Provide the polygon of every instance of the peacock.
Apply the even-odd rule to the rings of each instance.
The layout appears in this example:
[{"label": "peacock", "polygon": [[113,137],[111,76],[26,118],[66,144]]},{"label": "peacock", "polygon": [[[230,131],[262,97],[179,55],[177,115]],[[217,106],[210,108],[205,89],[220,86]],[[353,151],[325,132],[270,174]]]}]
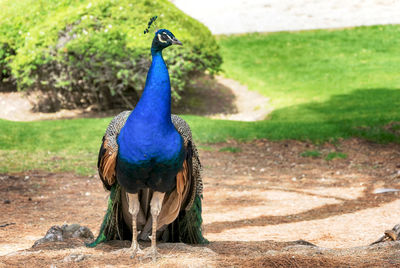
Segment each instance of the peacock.
[{"label": "peacock", "polygon": [[[155,32],[151,47],[152,62],[148,72],[143,94],[133,111],[125,111],[114,117],[108,126],[102,140],[98,158],[98,171],[104,187],[110,192],[106,214],[100,228],[99,234],[95,241],[86,246],[94,247],[103,241],[132,239],[131,248],[123,249],[131,254],[131,258],[142,252],[137,240],[151,240],[150,255],[155,261],[157,254],[156,241],[173,242],[180,242],[192,244],[203,244],[209,242],[203,237],[201,224],[202,224],[201,208],[203,186],[201,175],[201,165],[198,152],[192,138],[192,134],[189,126],[183,119],[176,115],[171,115],[171,90],[169,74],[162,55],[162,50],[172,45],[183,45],[168,29],[161,29]],[[156,17],[150,20],[148,29]]]}]

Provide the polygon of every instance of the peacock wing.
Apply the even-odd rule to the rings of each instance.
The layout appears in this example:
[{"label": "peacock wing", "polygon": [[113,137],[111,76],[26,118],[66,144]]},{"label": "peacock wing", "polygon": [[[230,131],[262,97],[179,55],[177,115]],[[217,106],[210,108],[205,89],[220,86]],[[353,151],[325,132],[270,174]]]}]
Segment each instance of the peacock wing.
[{"label": "peacock wing", "polygon": [[158,218],[158,225],[161,227],[174,221],[182,210],[189,210],[192,206],[196,195],[200,196],[202,195],[202,191],[201,166],[199,159],[198,152],[192,140],[192,134],[189,126],[183,119],[176,115],[172,115],[171,119],[175,127],[182,137],[183,137],[185,150],[186,154],[181,171],[176,175],[176,186],[175,190],[165,196],[161,211]]},{"label": "peacock wing", "polygon": [[192,206],[196,195],[198,196],[202,196],[203,188],[203,184],[201,174],[202,166],[199,158],[199,154],[194,142],[192,138],[192,133],[189,126],[185,120],[180,117],[176,115],[172,115],[171,119],[175,127],[180,134],[184,140],[184,144],[186,152],[186,159],[181,172],[186,176],[190,186],[190,191],[184,204],[184,209],[189,210]]},{"label": "peacock wing", "polygon": [[100,178],[103,182],[103,186],[109,191],[116,180],[116,175],[115,171],[118,149],[117,138],[129,115],[132,111],[124,111],[119,114],[113,118],[109,124],[103,137],[101,146],[99,152],[97,165]]}]

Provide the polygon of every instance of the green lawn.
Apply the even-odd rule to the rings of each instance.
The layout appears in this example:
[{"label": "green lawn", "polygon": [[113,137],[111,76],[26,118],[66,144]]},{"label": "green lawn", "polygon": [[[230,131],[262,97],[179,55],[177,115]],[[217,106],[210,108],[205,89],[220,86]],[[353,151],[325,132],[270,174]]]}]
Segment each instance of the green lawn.
[{"label": "green lawn", "polygon": [[[339,138],[360,137],[377,142],[400,142],[398,125],[391,128],[386,125],[394,120],[400,122],[400,26],[376,26],[332,31],[311,31],[291,33],[258,34],[224,37],[219,37],[219,42],[225,63],[223,67],[226,75],[235,79],[271,98],[271,102],[275,109],[270,115],[268,120],[257,122],[241,122],[221,120],[214,120],[197,116],[183,116],[191,126],[196,142],[204,144],[222,141],[229,139],[248,140],[259,138],[267,138],[273,140],[290,139],[309,140],[315,142],[335,140]],[[110,118],[102,119],[85,119],[32,122],[13,122],[0,120],[0,172],[11,172],[31,169],[58,170],[73,170],[80,173],[87,174],[94,172],[101,139]]]},{"label": "green lawn", "polygon": [[395,26],[384,26],[362,27],[340,30],[324,30],[293,32],[286,32],[267,34],[251,34],[225,37],[221,35],[218,39],[224,61],[223,68],[227,76],[233,78],[271,98],[274,108],[280,108],[312,102],[327,102],[333,96],[341,94],[348,94],[356,90],[377,89],[400,89],[400,26]]}]

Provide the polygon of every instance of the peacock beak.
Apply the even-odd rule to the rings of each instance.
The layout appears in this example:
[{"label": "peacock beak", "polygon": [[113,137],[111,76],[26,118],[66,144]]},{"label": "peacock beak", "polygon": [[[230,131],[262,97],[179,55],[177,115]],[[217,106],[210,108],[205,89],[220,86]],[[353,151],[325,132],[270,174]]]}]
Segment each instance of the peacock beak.
[{"label": "peacock beak", "polygon": [[181,45],[183,45],[178,39],[174,38],[172,41],[172,44],[179,45],[183,46]]}]

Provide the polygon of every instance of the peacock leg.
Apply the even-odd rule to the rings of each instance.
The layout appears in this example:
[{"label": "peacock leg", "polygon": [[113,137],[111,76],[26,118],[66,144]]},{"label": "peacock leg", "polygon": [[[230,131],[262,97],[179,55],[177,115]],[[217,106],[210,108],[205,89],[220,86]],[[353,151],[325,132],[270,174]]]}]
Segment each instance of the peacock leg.
[{"label": "peacock leg", "polygon": [[129,206],[129,211],[132,217],[132,241],[130,249],[131,254],[131,258],[135,257],[137,253],[141,251],[139,247],[139,245],[137,239],[138,234],[137,233],[137,216],[139,212],[140,208],[140,202],[139,204],[138,194],[133,194],[127,193],[128,202]]},{"label": "peacock leg", "polygon": [[156,239],[157,225],[157,219],[162,207],[162,205],[165,193],[158,192],[154,192],[151,201],[150,205],[151,207],[150,209],[152,217],[152,227],[151,246],[150,253],[153,261],[156,261],[157,255]]}]

